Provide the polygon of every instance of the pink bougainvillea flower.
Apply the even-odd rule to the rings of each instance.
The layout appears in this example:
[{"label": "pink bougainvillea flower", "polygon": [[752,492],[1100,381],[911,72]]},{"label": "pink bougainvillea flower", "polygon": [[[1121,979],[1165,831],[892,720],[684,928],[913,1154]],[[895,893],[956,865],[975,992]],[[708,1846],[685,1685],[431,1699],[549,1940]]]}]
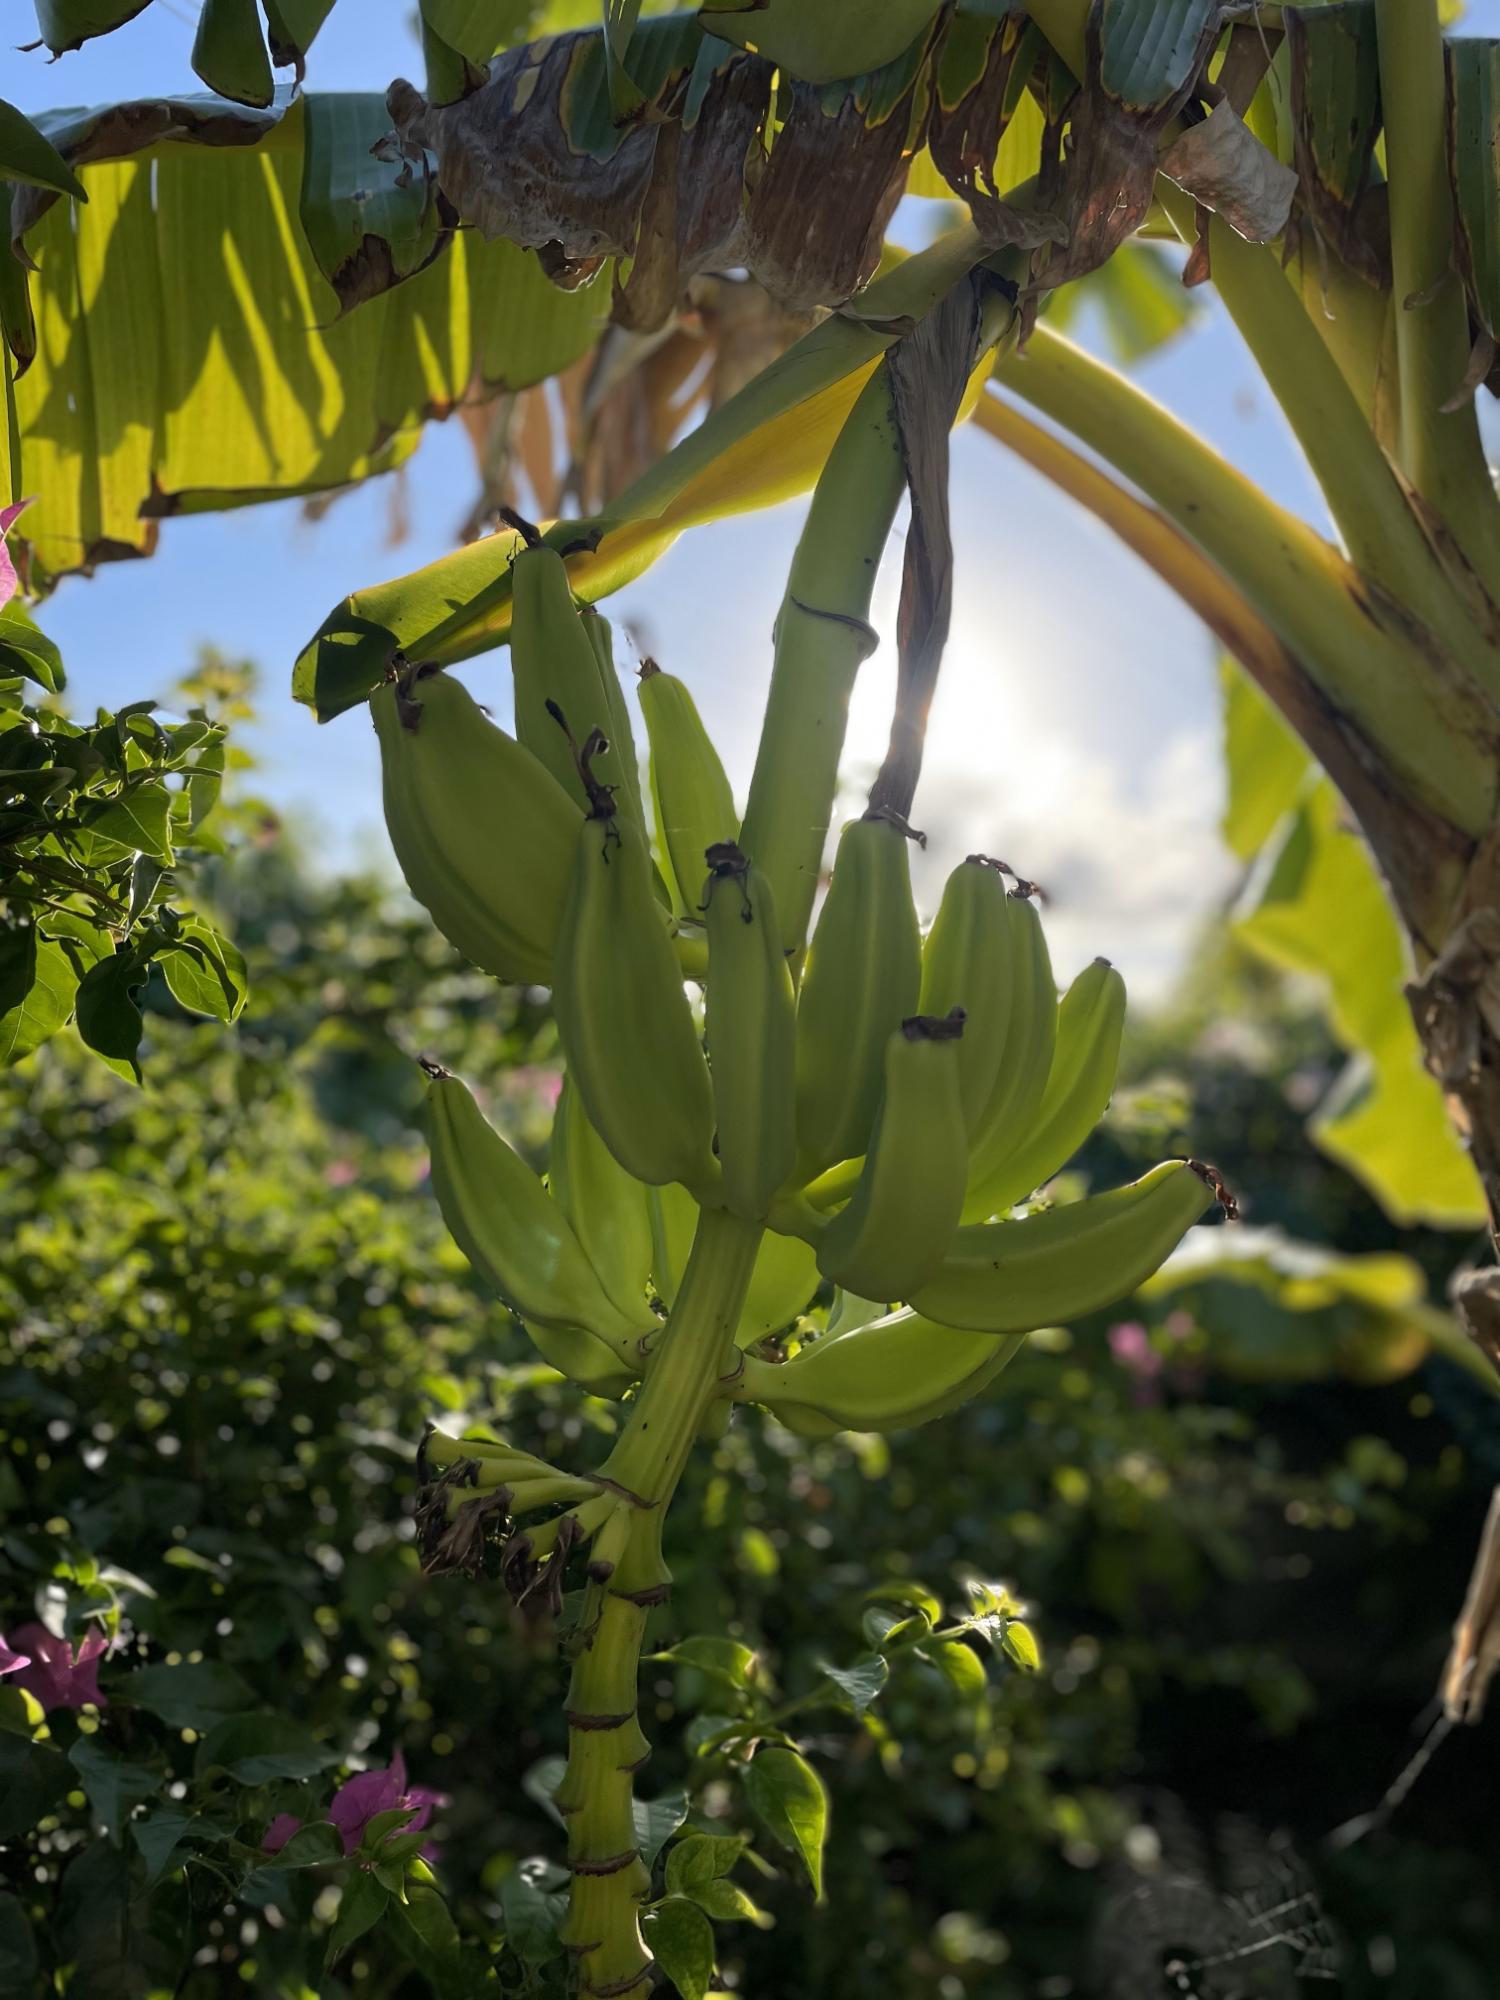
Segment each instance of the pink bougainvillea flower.
[{"label": "pink bougainvillea flower", "polygon": [[0,1637],[0,1676],[17,1672],[31,1664],[31,1655],[13,1651],[2,1634]]},{"label": "pink bougainvillea flower", "polygon": [[27,498],[0,507],[0,610],[4,607],[15,594],[19,586],[15,567],[6,545],[6,538],[12,525],[31,501]]},{"label": "pink bougainvillea flower", "polygon": [[296,1816],[289,1813],[283,1813],[276,1816],[268,1827],[262,1843],[262,1851],[268,1854],[279,1853],[303,1824]]},{"label": "pink bougainvillea flower", "polygon": [[28,1656],[25,1666],[15,1670],[16,1684],[32,1694],[47,1711],[63,1708],[77,1710],[89,1704],[101,1709],[108,1705],[98,1686],[98,1665],[109,1649],[109,1640],[97,1628],[90,1631],[76,1649],[38,1623],[26,1624],[10,1636],[14,1647]]},{"label": "pink bougainvillea flower", "polygon": [[1134,1321],[1113,1325],[1108,1332],[1108,1342],[1115,1359],[1132,1374],[1148,1378],[1157,1375],[1162,1367],[1162,1357],[1153,1346],[1145,1326]]},{"label": "pink bougainvillea flower", "polygon": [[[429,1787],[408,1785],[403,1755],[398,1749],[389,1768],[362,1772],[335,1791],[327,1818],[338,1832],[346,1855],[354,1853],[360,1846],[369,1823],[380,1814],[397,1809],[409,1810],[413,1817],[393,1833],[420,1830],[427,1826],[435,1809],[449,1803],[448,1796]],[[278,1853],[303,1823],[293,1815],[280,1814],[271,1823],[262,1842],[262,1852]],[[425,1859],[435,1859],[437,1849],[430,1843],[421,1850]]]}]

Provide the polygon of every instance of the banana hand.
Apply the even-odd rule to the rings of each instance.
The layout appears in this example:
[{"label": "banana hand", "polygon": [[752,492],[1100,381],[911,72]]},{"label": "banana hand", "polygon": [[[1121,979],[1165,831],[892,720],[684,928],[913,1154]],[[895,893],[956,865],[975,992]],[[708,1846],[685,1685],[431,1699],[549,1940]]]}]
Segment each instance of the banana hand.
[{"label": "banana hand", "polygon": [[502,980],[546,984],[551,978],[558,926],[583,820],[581,813],[537,757],[493,724],[463,686],[447,674],[408,676],[377,688],[369,703],[381,750],[384,812],[393,847],[409,888],[448,941],[481,969]]}]

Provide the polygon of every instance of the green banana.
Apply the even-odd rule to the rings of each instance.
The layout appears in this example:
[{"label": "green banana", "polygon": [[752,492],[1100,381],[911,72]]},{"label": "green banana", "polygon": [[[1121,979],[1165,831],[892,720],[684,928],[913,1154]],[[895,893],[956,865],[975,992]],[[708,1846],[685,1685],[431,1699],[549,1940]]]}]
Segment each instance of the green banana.
[{"label": "green banana", "polygon": [[819,1338],[785,1363],[768,1363],[749,1356],[736,1391],[738,1399],[766,1406],[784,1426],[803,1436],[828,1436],[840,1430],[889,1432],[928,1422],[957,1408],[996,1377],[1024,1344],[1024,1334],[1005,1337],[948,1328],[907,1309],[883,1316],[834,1338]]},{"label": "green banana", "polygon": [[550,1199],[538,1178],[485,1118],[464,1083],[438,1065],[430,1065],[425,1110],[434,1191],[446,1226],[475,1269],[520,1318],[545,1325],[585,1330],[607,1345],[626,1367],[638,1359],[634,1343],[652,1322],[645,1304],[634,1321],[610,1303],[559,1205]]},{"label": "green banana", "polygon": [[[736,1334],[736,1344],[744,1350],[790,1326],[809,1304],[821,1281],[812,1250],[801,1240],[769,1231],[762,1237]],[[669,1307],[675,1302],[697,1227],[699,1211],[691,1196],[679,1186],[668,1185],[650,1190],[653,1225],[653,1279],[660,1298]]]},{"label": "green banana", "polygon": [[1215,1171],[1189,1159],[1164,1162],[1135,1182],[1079,1202],[1043,1211],[1020,1220],[962,1228],[938,1270],[912,1297],[916,1309],[947,1325],[999,1333],[1025,1332],[1047,1324],[1072,1321],[1127,1296],[1162,1264],[1188,1230],[1216,1199],[1233,1215],[1233,1203]]},{"label": "green banana", "polygon": [[693,921],[698,919],[707,848],[736,839],[740,821],[727,777],[687,685],[646,658],[639,671],[639,697],[650,743],[650,779],[660,851],[676,911]]},{"label": "green banana", "polygon": [[274,80],[256,0],[204,0],[191,53],[191,67],[210,90],[227,99],[256,108],[270,107],[274,97]]},{"label": "green banana", "polygon": [[[581,744],[597,729],[603,741],[591,761],[594,784],[611,791],[621,816],[641,829],[638,780],[626,717],[624,734],[617,734],[623,703],[611,664],[608,678],[614,685],[614,702],[589,626],[576,609],[564,559],[554,547],[535,541],[519,549],[512,564],[513,603],[511,649],[517,739],[537,756],[580,808],[592,808],[593,798],[581,773],[567,731]],[[549,702],[562,712],[563,727],[551,712]]]},{"label": "green banana", "polygon": [[764,1219],[777,1190],[792,1173],[796,1160],[796,1003],[768,883],[737,846],[727,840],[706,849],[711,871],[703,892],[709,948],[706,1031],[725,1204],[749,1220]]},{"label": "green banana", "polygon": [[[1057,1025],[1057,992],[1040,917],[1030,898],[1031,885],[1023,883],[1009,893],[1010,915],[1007,935],[1010,997],[1004,1046],[991,1093],[970,1133],[969,1189],[982,1190],[998,1166],[1032,1130],[1049,1075]],[[964,1220],[978,1219],[988,1212],[972,1195],[965,1203]]]},{"label": "green banana", "polygon": [[384,811],[393,846],[409,888],[450,943],[483,970],[500,979],[531,983],[550,982],[558,926],[584,818],[538,758],[491,722],[464,686],[445,672],[423,677],[409,673],[376,689],[369,703],[381,751]]},{"label": "green banana", "polygon": [[949,875],[937,914],[923,944],[919,1012],[940,1018],[959,1006],[965,1013],[964,1031],[959,1047],[959,1068],[966,1129],[973,1134],[992,1097],[1006,1043],[1012,998],[1010,975],[1010,923],[1012,907],[999,867],[986,856],[972,854]]},{"label": "green banana", "polygon": [[886,1043],[883,1094],[862,1172],[849,1203],[832,1219],[818,1242],[819,1269],[841,1286],[884,1301],[908,1298],[942,1262],[960,1222],[966,1178],[966,1133],[962,1099],[960,1054],[965,1028],[964,1010],[955,1007],[947,1017],[911,1016]]},{"label": "green banana", "polygon": [[[640,1377],[641,1367],[629,1365],[615,1348],[582,1327],[549,1325],[526,1318],[522,1321],[536,1351],[546,1363],[590,1393],[604,1399],[619,1400]],[[650,1331],[653,1324],[648,1315],[643,1322],[643,1331]]]},{"label": "green banana", "polygon": [[652,1232],[646,1187],[623,1169],[588,1119],[580,1093],[571,1079],[565,1078],[554,1116],[548,1177],[550,1192],[570,1224],[605,1293],[619,1310],[634,1321],[642,1315],[651,1274]]},{"label": "green banana", "polygon": [[603,725],[604,733],[615,752],[622,775],[623,797],[632,818],[645,832],[646,826],[639,759],[626,694],[615,666],[612,628],[609,620],[594,606],[586,606],[579,612],[579,619],[594,651],[603,689],[606,721]]},{"label": "green banana", "polygon": [[1000,1216],[1056,1174],[1088,1138],[1107,1108],[1117,1075],[1126,1004],[1124,981],[1106,959],[1098,958],[1075,978],[1058,1005],[1055,1045],[1046,1084],[1034,1121],[982,1183],[971,1180],[969,1208]]},{"label": "green banana", "polygon": [[620,1164],[636,1179],[654,1185],[679,1180],[697,1192],[714,1188],[719,1174],[712,1153],[713,1114],[710,1081],[693,1014],[653,886],[651,859],[640,829],[615,809],[613,797],[592,775],[597,734],[580,752],[579,767],[594,793],[594,807],[579,840],[559,930],[553,986],[554,1010],[566,1061],[590,1120]]},{"label": "green banana", "polygon": [[847,824],[841,835],[831,884],[812,939],[798,1002],[796,1064],[798,1180],[808,1182],[834,1162],[864,1154],[881,1097],[886,1043],[901,1021],[915,1012],[921,976],[919,927],[911,891],[906,832],[887,818],[868,816]]}]

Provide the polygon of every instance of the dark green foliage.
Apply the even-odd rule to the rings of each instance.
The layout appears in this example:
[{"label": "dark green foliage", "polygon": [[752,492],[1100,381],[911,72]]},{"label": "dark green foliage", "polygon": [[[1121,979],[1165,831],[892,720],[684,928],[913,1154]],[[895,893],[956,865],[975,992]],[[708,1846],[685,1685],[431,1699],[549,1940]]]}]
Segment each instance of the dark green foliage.
[{"label": "dark green foliage", "polygon": [[226,768],[225,727],[203,704],[238,709],[250,676],[206,654],[196,675],[176,690],[183,719],[171,720],[151,699],[97,714],[91,725],[68,719],[57,707],[34,705],[23,675],[55,694],[63,685],[61,661],[15,599],[0,612],[0,1066],[22,1061],[72,1020],[85,1044],[127,1076],[138,1078],[144,999],[155,968],[174,1001],[189,1012],[232,1023],[246,1000],[245,968],[238,949],[206,915],[183,901],[183,878],[222,843],[208,825]]}]

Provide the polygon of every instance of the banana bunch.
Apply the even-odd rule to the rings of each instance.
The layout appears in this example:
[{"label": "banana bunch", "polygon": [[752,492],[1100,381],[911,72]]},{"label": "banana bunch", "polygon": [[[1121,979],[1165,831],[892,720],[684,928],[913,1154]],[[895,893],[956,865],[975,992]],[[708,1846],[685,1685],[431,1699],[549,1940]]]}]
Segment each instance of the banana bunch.
[{"label": "banana bunch", "polygon": [[[1098,959],[1059,997],[1033,886],[979,853],[953,869],[925,938],[912,894],[908,824],[877,808],[846,824],[806,952],[809,845],[794,802],[773,782],[786,760],[764,749],[745,822],[688,687],[647,660],[639,678],[650,756],[643,788],[606,620],[576,607],[562,556],[529,530],[513,564],[514,738],[496,727],[450,677],[406,668],[373,697],[389,826],[407,881],[451,941],[497,977],[550,983],[565,1069],[545,1184],[489,1125],[461,1082],[433,1067],[427,1105],[434,1191],[451,1234],[551,1363],[594,1393],[620,1397],[650,1369],[662,1312],[672,1312],[702,1210],[721,1207],[765,1230],[740,1317],[738,1400],[761,1403],[807,1434],[927,1422],[994,1380],[1030,1330],[1100,1309],[1148,1277],[1215,1200],[1232,1207],[1215,1174],[1192,1161],[1167,1161],[1129,1186],[1028,1215],[1016,1211],[1078,1151],[1106,1109],[1118,1065],[1126,996],[1118,972]],[[803,816],[827,822],[823,780]],[[687,938],[701,1007],[683,982]],[[818,614],[842,647],[849,623]]]},{"label": "banana bunch", "polygon": [[393,846],[408,887],[449,942],[483,970],[502,980],[545,984],[551,977],[558,927],[584,814],[540,759],[493,723],[463,686],[449,675],[408,669],[376,690],[370,702],[381,753],[384,812]]}]

